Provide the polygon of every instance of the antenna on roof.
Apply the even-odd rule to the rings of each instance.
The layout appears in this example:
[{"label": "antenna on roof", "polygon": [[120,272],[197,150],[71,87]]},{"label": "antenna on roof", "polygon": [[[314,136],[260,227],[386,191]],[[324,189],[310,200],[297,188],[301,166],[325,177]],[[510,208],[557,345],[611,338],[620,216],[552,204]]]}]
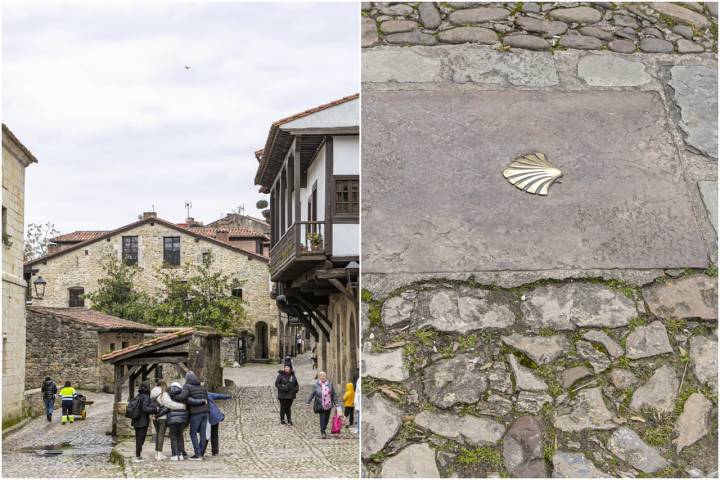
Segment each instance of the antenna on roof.
[{"label": "antenna on roof", "polygon": [[190,210],[192,207],[192,202],[190,201],[185,201],[185,207],[187,214],[186,213],[186,218],[190,218]]},{"label": "antenna on roof", "polygon": [[243,215],[245,211],[244,203],[242,204],[237,209],[237,213],[241,215]]}]

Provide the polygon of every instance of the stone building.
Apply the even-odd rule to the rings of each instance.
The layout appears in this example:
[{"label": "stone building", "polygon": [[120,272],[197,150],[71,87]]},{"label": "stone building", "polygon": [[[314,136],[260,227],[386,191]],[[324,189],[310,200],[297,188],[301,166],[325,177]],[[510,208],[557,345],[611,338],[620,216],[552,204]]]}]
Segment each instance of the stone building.
[{"label": "stone building", "polygon": [[287,317],[280,322],[284,350],[302,326],[314,336],[317,345],[318,367],[339,384],[351,380],[358,366],[358,315],[359,227],[359,95],[352,95],[282,119],[272,124],[263,150],[255,152],[259,163],[255,183],[261,186],[260,192],[270,194],[271,226],[270,270],[277,304]]},{"label": "stone building", "polygon": [[114,373],[112,367],[101,361],[101,356],[143,342],[145,334],[155,332],[153,327],[84,308],[27,307],[27,324],[25,388],[29,390],[39,387],[46,376],[51,376],[58,384],[69,379],[78,389],[111,392],[114,387]]},{"label": "stone building", "polygon": [[247,215],[236,213],[229,213],[224,217],[212,222],[208,223],[206,227],[247,227],[256,231],[258,231],[268,235],[270,234],[270,225],[263,220]]},{"label": "stone building", "polygon": [[25,291],[26,285],[23,275],[23,251],[25,168],[38,160],[33,155],[14,135],[4,123],[2,129],[2,235],[3,239],[2,266],[2,323],[3,341],[2,400],[3,422],[22,416],[25,377]]},{"label": "stone building", "polygon": [[[25,277],[30,280],[42,276],[47,283],[43,298],[33,298],[33,306],[62,307],[91,306],[85,295],[93,291],[104,274],[101,261],[109,254],[139,267],[133,282],[138,290],[155,296],[161,286],[156,273],[163,269],[177,268],[181,264],[204,261],[208,255],[212,257],[214,268],[243,282],[242,288],[232,291],[233,295],[240,296],[246,303],[246,323],[239,326],[238,337],[226,344],[233,350],[227,356],[239,358],[238,346],[243,346],[245,359],[272,359],[278,357],[278,322],[279,312],[270,295],[268,258],[253,252],[244,250],[221,238],[214,238],[161,219],[153,212],[146,212],[140,220],[111,231],[87,234],[91,238],[74,243],[60,250],[25,264]],[[73,241],[59,236],[55,241]]]}]

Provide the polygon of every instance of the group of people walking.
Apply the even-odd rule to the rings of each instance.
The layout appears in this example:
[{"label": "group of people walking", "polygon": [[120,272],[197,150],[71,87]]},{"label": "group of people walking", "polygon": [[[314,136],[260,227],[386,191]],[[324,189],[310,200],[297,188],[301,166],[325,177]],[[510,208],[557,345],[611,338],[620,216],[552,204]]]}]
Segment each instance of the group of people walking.
[{"label": "group of people walking", "polygon": [[[341,418],[343,414],[347,420],[346,429],[354,426],[353,433],[359,433],[360,390],[357,386],[357,375],[352,383],[348,382],[343,397],[343,410],[338,402],[338,397],[334,385],[327,378],[326,372],[320,371],[317,375],[310,394],[306,401],[307,407],[312,404],[313,412],[319,415],[320,438],[326,439],[328,425],[332,417],[334,422],[330,433],[340,433]],[[277,390],[277,397],[280,404],[280,422],[284,425],[292,425],[292,405],[299,391],[299,383],[295,374],[291,357],[286,357],[283,363],[283,368],[279,371],[275,381],[275,386]]]},{"label": "group of people walking", "polygon": [[[219,455],[219,425],[224,419],[224,415],[214,401],[231,399],[231,395],[209,392],[193,372],[187,372],[184,386],[175,381],[168,387],[164,381],[160,381],[151,391],[146,383],[140,385],[137,396],[128,403],[126,416],[132,419],[131,424],[135,431],[135,462],[143,462],[142,451],[151,419],[155,428],[156,434],[155,449],[157,462],[166,458],[162,453],[166,431],[169,432],[171,444],[171,461],[192,460],[204,460],[208,442],[211,444],[211,452],[213,456]],[[188,425],[194,455],[190,458],[185,450],[184,432]]]}]

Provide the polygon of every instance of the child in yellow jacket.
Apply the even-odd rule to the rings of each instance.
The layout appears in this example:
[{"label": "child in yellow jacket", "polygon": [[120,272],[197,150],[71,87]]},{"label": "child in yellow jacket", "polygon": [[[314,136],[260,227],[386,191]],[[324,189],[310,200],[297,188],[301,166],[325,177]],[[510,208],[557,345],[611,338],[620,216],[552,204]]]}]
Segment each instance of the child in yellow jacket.
[{"label": "child in yellow jacket", "polygon": [[344,428],[349,428],[354,422],[354,399],[355,395],[354,388],[352,383],[347,383],[345,393],[343,397],[344,407],[344,414],[347,419],[348,417],[348,423]]}]

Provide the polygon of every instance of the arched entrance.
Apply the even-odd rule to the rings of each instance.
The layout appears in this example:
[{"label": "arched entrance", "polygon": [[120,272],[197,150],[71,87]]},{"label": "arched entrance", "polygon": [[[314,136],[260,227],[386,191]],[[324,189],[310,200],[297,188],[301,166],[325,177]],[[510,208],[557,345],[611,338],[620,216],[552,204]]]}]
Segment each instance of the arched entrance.
[{"label": "arched entrance", "polygon": [[261,321],[256,323],[255,328],[255,359],[268,359],[268,328],[266,323]]}]

